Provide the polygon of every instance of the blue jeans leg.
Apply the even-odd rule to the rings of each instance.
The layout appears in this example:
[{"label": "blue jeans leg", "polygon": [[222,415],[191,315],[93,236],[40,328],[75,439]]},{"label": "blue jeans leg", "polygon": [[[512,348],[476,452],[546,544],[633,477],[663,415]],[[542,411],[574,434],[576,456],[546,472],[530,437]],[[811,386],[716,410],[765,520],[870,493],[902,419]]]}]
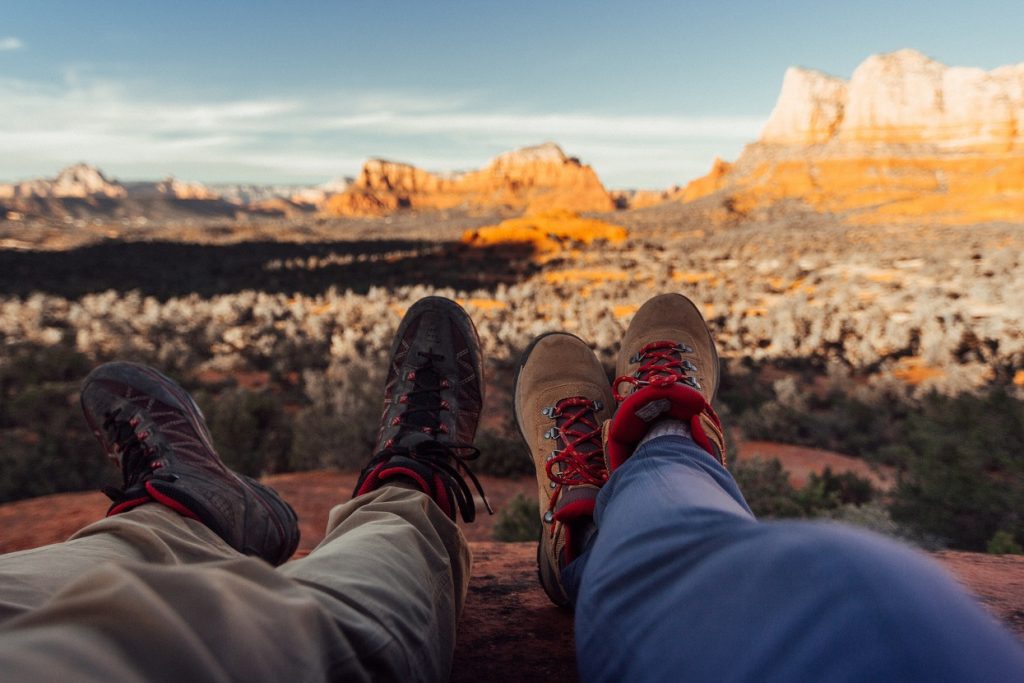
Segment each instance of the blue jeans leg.
[{"label": "blue jeans leg", "polygon": [[1024,681],[1024,648],[927,556],[877,535],[832,523],[756,522],[728,471],[687,437],[665,436],[650,440],[616,471],[600,494],[595,513],[598,533],[585,553],[563,571],[563,581],[576,603],[575,621],[578,664],[583,680],[832,681],[837,680]]}]

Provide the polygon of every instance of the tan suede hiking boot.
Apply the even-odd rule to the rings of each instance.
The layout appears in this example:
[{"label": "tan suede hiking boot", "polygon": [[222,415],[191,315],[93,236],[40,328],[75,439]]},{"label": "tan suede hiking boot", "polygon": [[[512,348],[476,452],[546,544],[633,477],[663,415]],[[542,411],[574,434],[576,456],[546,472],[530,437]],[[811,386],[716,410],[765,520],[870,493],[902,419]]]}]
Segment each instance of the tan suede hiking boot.
[{"label": "tan suede hiking boot", "polygon": [[530,451],[537,472],[539,511],[542,527],[538,553],[538,566],[541,584],[555,605],[566,606],[571,603],[560,582],[560,570],[580,553],[586,536],[593,527],[593,511],[598,491],[608,478],[601,442],[601,424],[612,415],[614,400],[603,368],[591,349],[580,339],[567,333],[549,333],[535,339],[522,356],[516,372],[514,414],[520,432]]},{"label": "tan suede hiking boot", "polygon": [[609,471],[613,471],[627,459],[652,425],[666,418],[686,422],[695,442],[725,465],[725,442],[720,422],[710,404],[714,399],[719,384],[719,360],[713,339],[700,312],[691,300],[679,294],[661,294],[647,301],[635,314],[623,339],[616,366],[617,378],[613,385],[616,400],[620,403],[613,420],[606,426],[604,443]]}]

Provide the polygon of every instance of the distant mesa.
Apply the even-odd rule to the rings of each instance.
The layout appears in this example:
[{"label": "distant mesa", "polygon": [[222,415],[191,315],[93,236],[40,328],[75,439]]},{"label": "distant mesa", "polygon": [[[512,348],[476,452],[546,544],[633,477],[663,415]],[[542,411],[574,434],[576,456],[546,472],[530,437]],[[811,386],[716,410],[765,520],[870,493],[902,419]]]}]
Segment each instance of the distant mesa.
[{"label": "distant mesa", "polygon": [[343,192],[326,199],[324,213],[341,216],[369,216],[385,214],[401,209],[506,208],[535,212],[553,209],[576,211],[609,211],[615,209],[615,202],[592,168],[565,154],[558,145],[551,142],[499,155],[481,170],[443,176],[407,164],[377,159],[367,161],[355,182]]},{"label": "distant mesa", "polygon": [[86,199],[95,197],[122,198],[127,194],[126,188],[119,183],[109,181],[100,170],[86,164],[80,163],[64,168],[54,179],[37,179],[14,184],[0,185],[0,199],[38,199],[49,198],[62,199],[69,198]]},{"label": "distant mesa", "polygon": [[211,186],[200,183],[184,181],[171,177],[155,182],[148,181],[122,182],[109,179],[98,169],[82,162],[61,170],[54,178],[32,180],[10,184],[0,184],[0,219],[45,218],[63,220],[90,218],[117,219],[152,219],[206,217],[238,218],[245,215],[262,215],[291,217],[316,210],[331,193],[343,190],[347,185],[345,178],[314,188],[287,186],[232,185]]},{"label": "distant mesa", "polygon": [[161,181],[121,183],[107,179],[97,168],[81,163],[61,171],[57,177],[0,186],[0,217],[82,218],[87,217],[126,218],[169,218],[187,216],[243,216],[251,213],[291,218],[311,211],[330,216],[379,216],[403,210],[484,209],[508,209],[534,213],[550,210],[577,211],[610,211],[626,203],[612,196],[604,187],[592,168],[565,154],[557,144],[547,143],[502,154],[482,169],[464,173],[446,174],[432,173],[407,164],[379,159],[368,160],[357,178],[337,178],[316,187],[237,185],[206,185],[169,178]]},{"label": "distant mesa", "polygon": [[965,224],[982,221],[1024,221],[1024,63],[990,70],[945,66],[912,49],[869,57],[854,72],[850,82],[816,71],[793,66],[786,72],[779,98],[759,140],[748,146],[733,165],[717,159],[710,173],[690,183],[680,194],[684,202],[715,196],[734,217],[754,215],[798,201],[817,211],[838,214],[853,222],[870,223],[930,220],[936,222]]}]

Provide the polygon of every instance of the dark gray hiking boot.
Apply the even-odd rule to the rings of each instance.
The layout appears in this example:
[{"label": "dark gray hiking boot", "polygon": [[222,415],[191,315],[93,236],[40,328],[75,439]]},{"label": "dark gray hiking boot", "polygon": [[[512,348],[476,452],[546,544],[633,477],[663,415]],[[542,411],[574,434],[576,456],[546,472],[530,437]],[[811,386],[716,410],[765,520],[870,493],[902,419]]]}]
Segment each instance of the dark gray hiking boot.
[{"label": "dark gray hiking boot", "polygon": [[415,486],[426,493],[454,520],[458,510],[466,522],[475,519],[475,502],[464,477],[469,477],[490,511],[480,483],[464,463],[479,456],[479,451],[472,446],[481,412],[484,392],[482,361],[478,336],[470,318],[458,304],[446,298],[433,296],[418,300],[405,314],[393,341],[384,392],[384,407],[374,456],[363,469],[352,495],[357,496],[391,483]]},{"label": "dark gray hiking boot", "polygon": [[123,488],[104,491],[113,501],[107,516],[122,513],[145,503],[157,502],[189,518],[198,520],[241,553],[259,557],[276,566],[284,562],[293,554],[300,538],[295,512],[273,489],[229,470],[217,455],[201,411],[187,392],[171,379],[152,368],[130,362],[113,362],[98,367],[85,379],[80,400],[88,424],[112,461],[122,469]]}]

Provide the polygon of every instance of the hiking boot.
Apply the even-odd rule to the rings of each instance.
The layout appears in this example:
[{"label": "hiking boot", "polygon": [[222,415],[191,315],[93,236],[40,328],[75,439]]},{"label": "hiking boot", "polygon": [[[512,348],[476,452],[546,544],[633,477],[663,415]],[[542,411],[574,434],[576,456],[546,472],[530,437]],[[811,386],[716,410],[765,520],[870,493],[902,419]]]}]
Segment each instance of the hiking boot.
[{"label": "hiking boot", "polygon": [[384,406],[374,456],[362,471],[353,494],[357,496],[388,484],[412,486],[427,493],[454,521],[457,509],[467,523],[475,519],[475,502],[463,474],[472,481],[487,507],[491,511],[478,480],[464,463],[479,456],[479,451],[472,447],[483,403],[483,373],[479,339],[471,319],[457,303],[445,298],[432,296],[419,300],[407,311],[394,338],[384,392]]},{"label": "hiking boot", "polygon": [[687,298],[678,294],[662,294],[650,299],[637,311],[626,332],[619,353],[613,390],[619,406],[614,417],[605,428],[605,449],[609,470],[613,471],[627,459],[653,424],[664,419],[680,420],[686,424],[694,441],[725,465],[725,443],[720,421],[711,406],[719,384],[719,360],[713,339],[697,307]]},{"label": "hiking boot", "polygon": [[291,557],[300,539],[295,512],[274,490],[228,469],[217,455],[201,411],[186,391],[171,379],[152,368],[130,362],[113,362],[97,367],[85,380],[80,399],[86,421],[112,461],[121,468],[124,487],[104,489],[113,502],[106,516],[123,513],[145,503],[157,502],[188,518],[197,519],[242,554],[257,556],[276,566]]},{"label": "hiking boot", "polygon": [[599,489],[608,479],[601,440],[601,424],[612,415],[614,400],[602,365],[584,341],[570,334],[555,332],[537,337],[525,351],[517,366],[514,394],[514,415],[521,435],[530,451],[537,475],[539,511],[542,523],[537,562],[541,584],[552,601],[559,606],[568,606],[570,601],[560,581],[560,571],[581,553],[593,529],[594,506]]}]

